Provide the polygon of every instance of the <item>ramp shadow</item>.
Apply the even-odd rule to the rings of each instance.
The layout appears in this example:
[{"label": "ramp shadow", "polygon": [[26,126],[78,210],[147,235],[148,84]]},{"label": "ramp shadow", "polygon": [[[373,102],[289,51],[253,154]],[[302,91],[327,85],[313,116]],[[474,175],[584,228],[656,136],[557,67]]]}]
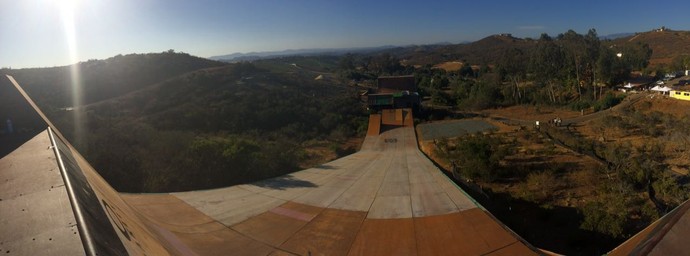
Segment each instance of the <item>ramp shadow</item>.
[{"label": "ramp shadow", "polygon": [[282,190],[290,188],[300,188],[317,187],[316,184],[309,181],[298,179],[291,175],[286,175],[259,182],[252,184],[260,187],[273,189]]},{"label": "ramp shadow", "polygon": [[0,100],[0,158],[4,157],[46,129],[47,125],[31,106],[17,90],[7,77],[3,75],[0,78],[0,95],[2,95],[2,100]]}]

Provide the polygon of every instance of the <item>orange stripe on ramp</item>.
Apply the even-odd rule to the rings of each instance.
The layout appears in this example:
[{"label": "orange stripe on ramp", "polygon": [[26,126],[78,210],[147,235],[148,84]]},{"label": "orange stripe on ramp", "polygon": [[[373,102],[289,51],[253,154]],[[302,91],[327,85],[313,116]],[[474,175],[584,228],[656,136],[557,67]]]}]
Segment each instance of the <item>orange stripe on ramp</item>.
[{"label": "orange stripe on ramp", "polygon": [[414,230],[414,224],[413,219],[409,218],[403,219],[366,219],[363,224],[357,237],[348,255],[416,255],[417,251]]},{"label": "orange stripe on ramp", "polygon": [[351,211],[330,209],[326,209],[280,247],[280,248],[293,253],[304,255],[346,255],[355,239],[361,225],[366,216],[366,212]]},{"label": "orange stripe on ramp", "polygon": [[369,119],[369,123],[368,128],[367,135],[378,135],[380,134],[381,120],[381,115],[379,114],[371,114]]}]

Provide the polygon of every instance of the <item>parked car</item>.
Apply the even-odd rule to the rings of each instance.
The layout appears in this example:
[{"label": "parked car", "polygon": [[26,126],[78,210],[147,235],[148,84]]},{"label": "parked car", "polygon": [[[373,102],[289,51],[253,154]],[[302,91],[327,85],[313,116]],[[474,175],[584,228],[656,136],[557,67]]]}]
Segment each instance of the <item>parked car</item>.
[{"label": "parked car", "polygon": [[680,80],[677,85],[680,85],[681,86],[690,84],[690,80]]},{"label": "parked car", "polygon": [[659,80],[655,83],[658,85],[663,85],[666,83],[662,80]]}]

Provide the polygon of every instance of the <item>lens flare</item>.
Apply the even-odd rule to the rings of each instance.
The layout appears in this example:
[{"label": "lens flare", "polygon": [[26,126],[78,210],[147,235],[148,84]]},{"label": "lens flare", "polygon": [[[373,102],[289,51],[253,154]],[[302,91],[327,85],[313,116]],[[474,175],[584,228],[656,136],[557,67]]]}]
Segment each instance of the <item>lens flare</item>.
[{"label": "lens flare", "polygon": [[78,7],[78,1],[74,0],[64,0],[57,2],[64,28],[65,38],[67,42],[70,61],[73,65],[70,67],[71,87],[72,92],[73,122],[73,129],[74,144],[80,146],[86,146],[84,139],[84,125],[85,127],[84,111],[81,107],[83,104],[83,91],[79,66],[79,60],[77,40],[77,31],[75,14]]}]

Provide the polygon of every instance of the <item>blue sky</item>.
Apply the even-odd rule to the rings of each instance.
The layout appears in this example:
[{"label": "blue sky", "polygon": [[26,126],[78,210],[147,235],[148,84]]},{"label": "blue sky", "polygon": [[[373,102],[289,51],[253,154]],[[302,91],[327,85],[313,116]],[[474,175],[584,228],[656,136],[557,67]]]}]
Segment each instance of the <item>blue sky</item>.
[{"label": "blue sky", "polygon": [[0,0],[0,67],[18,68],[60,66],[90,59],[104,59],[118,54],[160,52],[172,49],[203,57],[240,52],[311,48],[355,47],[473,41],[496,33],[510,33],[519,37],[536,37],[543,32],[553,35],[572,29],[583,34],[590,28],[595,28],[600,35],[625,32],[640,32],[663,26],[678,30],[690,30],[690,20],[687,15],[687,1],[592,1],[588,0],[512,1],[416,1],[400,0],[396,1],[272,0],[191,1],[167,0]]}]

